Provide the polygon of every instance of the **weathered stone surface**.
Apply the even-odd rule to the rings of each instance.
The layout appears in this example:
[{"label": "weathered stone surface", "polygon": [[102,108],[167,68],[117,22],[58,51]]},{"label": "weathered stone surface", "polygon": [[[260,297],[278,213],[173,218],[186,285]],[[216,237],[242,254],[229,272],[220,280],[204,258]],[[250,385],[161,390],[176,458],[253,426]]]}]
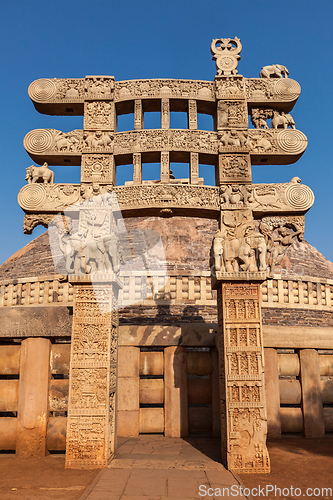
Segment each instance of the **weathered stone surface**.
[{"label": "weathered stone surface", "polygon": [[280,400],[278,362],[277,351],[274,349],[270,349],[264,348],[265,370],[265,388],[267,411],[267,433],[269,439],[280,438],[281,436]]},{"label": "weathered stone surface", "polygon": [[48,393],[50,373],[50,341],[42,338],[28,338],[22,342],[21,349],[19,390],[17,427],[17,434],[16,455],[23,457],[41,457],[45,456],[46,448],[46,430],[49,413],[48,406]]},{"label": "weathered stone surface", "polygon": [[66,444],[67,422],[67,417],[50,417],[48,421],[46,439],[46,444],[47,450],[54,451],[62,451],[66,450]]},{"label": "weathered stone surface", "polygon": [[20,354],[21,346],[0,346],[0,375],[10,375],[19,374],[20,364]]},{"label": "weathered stone surface", "polygon": [[19,385],[19,380],[0,380],[0,412],[17,412],[18,401]]},{"label": "weathered stone surface", "polygon": [[165,396],[164,400],[165,404],[165,435],[171,437],[184,437],[188,435],[188,406],[187,383],[186,353],[186,349],[182,347],[171,346],[166,348],[164,352],[164,380]]},{"label": "weathered stone surface", "polygon": [[323,412],[323,404],[321,390],[320,375],[320,371],[317,351],[310,349],[302,349],[300,352],[300,374],[302,390],[302,403],[304,423],[304,433],[306,437],[316,438],[323,437],[325,433],[325,428]]},{"label": "weathered stone surface", "polygon": [[1,335],[5,337],[62,337],[71,335],[72,319],[72,307],[63,306],[38,307],[0,308]]}]

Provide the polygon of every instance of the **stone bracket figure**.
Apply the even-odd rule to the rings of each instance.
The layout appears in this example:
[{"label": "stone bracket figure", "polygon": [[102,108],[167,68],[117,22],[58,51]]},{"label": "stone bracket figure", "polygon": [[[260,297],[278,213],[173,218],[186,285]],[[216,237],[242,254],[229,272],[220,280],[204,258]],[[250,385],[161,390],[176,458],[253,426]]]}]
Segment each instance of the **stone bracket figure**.
[{"label": "stone bracket figure", "polygon": [[41,182],[50,184],[54,184],[54,172],[48,167],[48,163],[44,162],[43,166],[36,166],[32,165],[26,168],[26,175],[25,180],[27,180],[28,184],[35,183],[41,183]]},{"label": "stone bracket figure", "polygon": [[283,75],[286,79],[287,78],[289,74],[289,72],[285,66],[278,64],[275,64],[271,65],[265,66],[261,69],[260,74],[260,78],[283,78]]}]

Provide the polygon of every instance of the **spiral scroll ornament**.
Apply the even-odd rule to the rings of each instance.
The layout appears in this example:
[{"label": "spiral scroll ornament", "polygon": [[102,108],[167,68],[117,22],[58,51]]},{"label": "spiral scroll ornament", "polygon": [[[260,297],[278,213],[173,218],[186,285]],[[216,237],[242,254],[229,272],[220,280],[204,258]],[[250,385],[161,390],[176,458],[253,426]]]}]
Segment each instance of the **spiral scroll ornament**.
[{"label": "spiral scroll ornament", "polygon": [[41,154],[47,151],[51,150],[54,144],[54,135],[52,129],[36,129],[31,131],[25,136],[24,141],[24,146],[26,150],[30,153],[35,154]]},{"label": "spiral scroll ornament", "polygon": [[46,191],[42,184],[33,183],[35,184],[29,184],[23,187],[20,191],[18,197],[18,202],[23,210],[31,211],[41,208],[46,198]]},{"label": "spiral scroll ornament", "polygon": [[314,195],[312,191],[308,186],[302,185],[298,183],[292,183],[287,186],[285,193],[285,196],[287,201],[294,209],[302,211],[308,210],[313,205],[314,201]]},{"label": "spiral scroll ornament", "polygon": [[57,90],[56,84],[52,80],[48,79],[38,79],[31,83],[28,89],[28,93],[30,97],[33,101],[42,102],[47,102],[51,100],[55,97]]},{"label": "spiral scroll ornament", "polygon": [[281,149],[286,153],[293,155],[299,154],[304,152],[307,146],[307,137],[301,132],[297,130],[290,130],[286,129],[278,133],[276,140],[277,146]]},{"label": "spiral scroll ornament", "polygon": [[279,96],[282,100],[294,100],[298,98],[301,92],[301,88],[298,82],[292,79],[286,78],[282,78],[277,80],[274,86],[275,94]]}]

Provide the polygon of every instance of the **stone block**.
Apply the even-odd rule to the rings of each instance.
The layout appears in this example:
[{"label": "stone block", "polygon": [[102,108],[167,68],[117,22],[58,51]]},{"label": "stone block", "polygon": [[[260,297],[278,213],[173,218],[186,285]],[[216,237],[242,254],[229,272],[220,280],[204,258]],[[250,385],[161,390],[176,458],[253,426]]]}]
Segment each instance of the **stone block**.
[{"label": "stone block", "polygon": [[138,377],[139,375],[140,349],[136,347],[127,346],[129,347],[122,346],[118,346],[118,378],[125,377]]},{"label": "stone block", "polygon": [[149,376],[158,375],[163,375],[164,369],[164,365],[163,352],[140,352],[140,375],[151,375]]},{"label": "stone block", "polygon": [[278,361],[278,365],[279,375],[282,376],[298,376],[300,371],[300,365],[299,358],[298,354],[279,354],[277,355]]},{"label": "stone block", "polygon": [[302,392],[302,403],[304,423],[304,431],[305,437],[314,438],[324,437],[325,432],[325,427],[323,413],[323,404],[321,390],[320,372],[318,354],[316,350],[312,349],[304,349],[300,351],[300,369]]},{"label": "stone block", "polygon": [[66,449],[66,441],[67,421],[67,417],[50,417],[48,421],[46,439],[46,446],[48,450],[53,451],[61,451]]},{"label": "stone block", "polygon": [[322,376],[333,376],[333,356],[331,355],[319,355],[319,360],[320,374]]},{"label": "stone block", "polygon": [[51,348],[51,355],[50,359],[51,373],[54,374],[69,374],[70,362],[70,354],[71,344],[53,344]]},{"label": "stone block", "polygon": [[278,357],[276,349],[264,348],[265,366],[265,389],[267,413],[267,422],[268,438],[280,438],[281,436],[280,400],[278,364]]},{"label": "stone block", "polygon": [[327,407],[329,408],[324,408],[323,411],[324,418],[325,430],[327,432],[333,432],[333,408],[331,408]]},{"label": "stone block", "polygon": [[301,386],[299,380],[279,380],[280,400],[280,404],[294,404],[301,405]]},{"label": "stone block", "polygon": [[0,346],[0,375],[8,375],[19,374],[20,360],[20,354],[21,346],[17,345],[11,346]]},{"label": "stone block", "polygon": [[67,411],[68,407],[69,379],[62,379],[54,380],[54,379],[50,381],[49,390],[49,411]]},{"label": "stone block", "polygon": [[191,407],[188,409],[189,421],[189,434],[204,434],[212,432],[212,411],[211,407]]},{"label": "stone block", "polygon": [[45,456],[46,448],[46,431],[48,416],[48,393],[50,374],[50,352],[51,344],[49,340],[42,338],[28,338],[21,343],[21,349],[19,391],[17,426],[17,431],[16,454],[22,457],[40,457]]},{"label": "stone block", "polygon": [[164,408],[140,408],[140,433],[164,433]]},{"label": "stone block", "polygon": [[323,404],[333,404],[333,380],[331,379],[327,379],[325,380],[321,380],[321,387]]},{"label": "stone block", "polygon": [[134,411],[126,411],[118,410],[117,415],[117,436],[122,437],[137,437],[139,434],[139,421],[140,417],[139,413],[139,409]]},{"label": "stone block", "polygon": [[187,384],[188,386],[188,404],[212,404],[212,382],[210,378],[188,378]]},{"label": "stone block", "polygon": [[139,385],[139,396],[140,404],[163,404],[164,400],[164,383],[163,379],[141,379]]},{"label": "stone block", "polygon": [[188,435],[188,405],[187,382],[186,348],[182,347],[172,346],[164,349],[164,381],[165,395],[164,399],[165,403],[165,436],[170,437],[184,437]]},{"label": "stone block", "polygon": [[281,433],[301,433],[303,430],[303,416],[301,408],[280,408],[281,424]]},{"label": "stone block", "polygon": [[17,418],[11,417],[2,417],[0,420],[0,450],[15,450],[16,446],[17,422]]},{"label": "stone block", "polygon": [[18,402],[19,384],[19,380],[0,380],[0,412],[6,412],[17,411]]},{"label": "stone block", "polygon": [[131,378],[118,378],[118,395],[117,393],[118,401],[118,410],[128,411],[133,410],[139,410],[139,378]]},{"label": "stone block", "polygon": [[202,375],[200,376],[210,375],[212,371],[212,367],[211,356],[209,352],[187,352],[187,371],[188,375]]}]

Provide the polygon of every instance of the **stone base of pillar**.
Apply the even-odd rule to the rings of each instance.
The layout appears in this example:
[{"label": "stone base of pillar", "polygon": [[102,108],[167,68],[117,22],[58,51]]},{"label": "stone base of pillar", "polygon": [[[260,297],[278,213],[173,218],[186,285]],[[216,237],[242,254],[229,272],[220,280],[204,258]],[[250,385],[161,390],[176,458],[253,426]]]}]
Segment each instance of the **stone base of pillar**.
[{"label": "stone base of pillar", "polygon": [[267,419],[264,380],[264,364],[261,319],[260,296],[260,283],[222,283],[217,284],[218,302],[219,332],[218,346],[219,356],[220,385],[222,461],[226,467],[240,474],[249,473],[270,473],[270,462],[266,445],[267,431]]}]

